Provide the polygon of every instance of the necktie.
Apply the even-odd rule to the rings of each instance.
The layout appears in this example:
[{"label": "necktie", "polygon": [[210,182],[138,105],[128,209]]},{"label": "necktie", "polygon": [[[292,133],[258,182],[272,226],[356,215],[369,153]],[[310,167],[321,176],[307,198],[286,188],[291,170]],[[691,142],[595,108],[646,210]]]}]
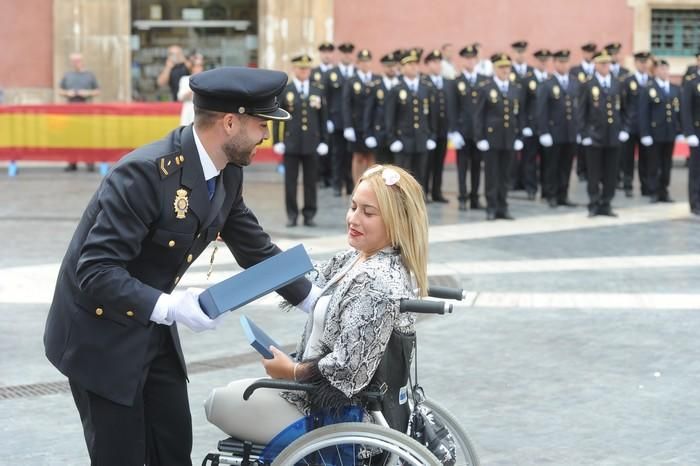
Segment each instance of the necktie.
[{"label": "necktie", "polygon": [[562,86],[564,89],[568,89],[568,78],[566,77],[565,76],[562,80]]},{"label": "necktie", "polygon": [[216,178],[218,177],[214,177],[207,180],[206,179],[207,183],[208,195],[210,201],[213,199],[215,191],[216,183]]},{"label": "necktie", "polygon": [[306,82],[304,82],[303,87],[303,97],[306,98],[308,97],[308,83]]},{"label": "necktie", "polygon": [[504,84],[501,85],[501,91],[503,95],[507,94],[508,89],[506,85]]},{"label": "necktie", "polygon": [[668,96],[670,91],[669,88],[669,86],[667,82],[664,87],[664,91],[666,96]]}]

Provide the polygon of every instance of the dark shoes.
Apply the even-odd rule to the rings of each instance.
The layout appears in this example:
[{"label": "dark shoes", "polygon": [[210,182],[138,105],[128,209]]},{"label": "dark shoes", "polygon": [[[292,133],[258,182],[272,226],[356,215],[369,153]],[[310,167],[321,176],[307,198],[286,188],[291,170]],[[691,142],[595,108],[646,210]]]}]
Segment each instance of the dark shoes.
[{"label": "dark shoes", "polygon": [[470,208],[473,210],[483,210],[484,208],[483,204],[480,203],[478,199],[476,200],[472,200],[470,203]]},{"label": "dark shoes", "polygon": [[558,205],[557,201],[555,199],[551,198],[548,200],[548,204],[550,208],[556,208]]},{"label": "dark shoes", "polygon": [[297,218],[295,217],[288,217],[288,220],[286,224],[286,227],[296,227],[297,225]]},{"label": "dark shoes", "polygon": [[506,211],[497,216],[497,218],[503,219],[506,220],[515,220],[515,219],[506,209]]},{"label": "dark shoes", "polygon": [[625,193],[625,195],[628,199],[629,198],[633,197],[633,192],[632,188],[626,188],[624,189]]},{"label": "dark shoes", "polygon": [[77,171],[77,163],[69,163],[64,169],[65,172],[73,172]]},{"label": "dark shoes", "polygon": [[304,225],[308,227],[316,227],[317,225],[313,219],[309,218],[305,218],[304,221]]},{"label": "dark shoes", "polygon": [[569,199],[568,198],[563,200],[558,201],[558,205],[569,207],[577,207],[577,204],[573,202]]},{"label": "dark shoes", "polygon": [[467,211],[467,208],[466,201],[460,200],[459,203],[458,210],[461,211]]},{"label": "dark shoes", "polygon": [[527,199],[531,201],[534,201],[536,198],[536,193],[534,192],[528,192],[527,195]]},{"label": "dark shoes", "polygon": [[449,200],[443,196],[441,195],[437,196],[433,196],[432,199],[434,202],[443,203],[449,203]]},{"label": "dark shoes", "polygon": [[493,212],[487,212],[487,213],[486,217],[487,221],[492,221],[496,220],[496,214]]}]

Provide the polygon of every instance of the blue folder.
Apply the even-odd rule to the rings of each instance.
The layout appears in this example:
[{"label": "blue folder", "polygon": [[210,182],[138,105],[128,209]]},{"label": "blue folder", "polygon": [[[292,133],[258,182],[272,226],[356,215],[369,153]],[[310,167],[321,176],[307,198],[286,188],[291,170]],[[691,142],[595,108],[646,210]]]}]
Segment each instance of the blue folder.
[{"label": "blue folder", "polygon": [[265,359],[273,359],[273,354],[269,349],[270,345],[280,349],[279,345],[261,329],[256,325],[246,316],[242,315],[239,319],[248,340],[252,347],[256,349]]},{"label": "blue folder", "polygon": [[260,297],[285,286],[303,276],[313,268],[311,261],[302,244],[300,244],[265,260],[237,274],[210,287],[200,294],[199,303],[206,314],[213,319],[225,312],[237,309]]}]

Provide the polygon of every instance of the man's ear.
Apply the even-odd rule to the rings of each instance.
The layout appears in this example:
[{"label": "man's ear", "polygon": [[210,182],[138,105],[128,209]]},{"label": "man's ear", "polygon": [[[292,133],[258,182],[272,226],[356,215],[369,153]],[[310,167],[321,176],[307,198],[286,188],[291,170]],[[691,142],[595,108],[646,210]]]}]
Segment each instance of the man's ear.
[{"label": "man's ear", "polygon": [[222,119],[223,127],[225,132],[230,135],[237,132],[240,124],[239,118],[235,115],[231,113],[226,113]]}]

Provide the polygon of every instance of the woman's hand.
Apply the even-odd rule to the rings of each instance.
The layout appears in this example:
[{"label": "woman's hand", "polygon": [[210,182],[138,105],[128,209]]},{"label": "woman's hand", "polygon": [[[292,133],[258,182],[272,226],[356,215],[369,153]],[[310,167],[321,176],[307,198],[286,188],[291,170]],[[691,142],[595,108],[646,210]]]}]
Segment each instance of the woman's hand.
[{"label": "woman's hand", "polygon": [[296,363],[285,353],[273,346],[270,346],[270,350],[274,356],[273,359],[263,359],[262,363],[267,373],[271,378],[278,379],[283,379],[294,380],[294,367]]}]

